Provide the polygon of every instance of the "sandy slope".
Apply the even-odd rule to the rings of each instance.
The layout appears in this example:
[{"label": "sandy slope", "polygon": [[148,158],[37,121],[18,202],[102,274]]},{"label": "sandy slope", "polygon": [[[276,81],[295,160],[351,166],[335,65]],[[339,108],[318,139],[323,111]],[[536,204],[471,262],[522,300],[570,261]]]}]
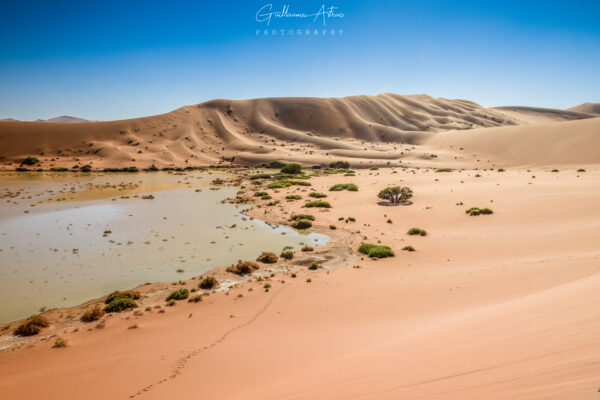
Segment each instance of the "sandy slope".
[{"label": "sandy slope", "polygon": [[[62,334],[70,341],[66,349],[50,349],[51,342],[41,342],[30,348],[0,353],[0,398],[97,399],[113,398],[168,399],[352,399],[592,399],[597,397],[600,336],[600,323],[596,311],[600,296],[600,253],[597,245],[600,223],[597,205],[600,200],[600,173],[596,167],[584,173],[562,168],[560,173],[521,170],[491,171],[439,173],[409,170],[360,171],[356,177],[330,176],[312,179],[313,189],[326,192],[330,184],[349,181],[359,184],[359,192],[329,192],[331,211],[314,211],[318,230],[336,223],[340,237],[353,233],[354,242],[346,251],[353,254],[362,237],[392,246],[397,257],[378,261],[356,259],[344,268],[311,272],[303,266],[292,266],[298,277],[277,273],[267,294],[262,288],[264,282],[248,282],[226,294],[217,292],[198,304],[181,303],[162,314],[151,312],[137,318],[130,313],[109,318],[105,329]],[[401,182],[415,190],[414,204],[406,207],[384,207],[377,205],[376,193],[380,188]],[[298,203],[283,202],[267,214],[256,208],[255,215],[282,223],[290,212],[304,211]],[[470,217],[463,210],[473,205],[493,207],[495,215]],[[277,200],[292,192],[307,195],[304,188],[270,191]],[[406,229],[415,226],[428,230],[427,237],[407,236]],[[337,221],[339,217],[355,216],[357,223]],[[412,253],[399,250],[408,243],[418,250]],[[138,329],[126,329],[136,322]]]},{"label": "sandy slope", "polygon": [[571,111],[587,113],[600,114],[600,103],[593,103],[588,102],[569,108],[568,111]]},{"label": "sandy slope", "polygon": [[[470,101],[438,99],[423,95],[404,96],[393,94],[383,94],[376,96],[357,96],[342,98],[272,98],[238,101],[216,100],[192,106],[187,106],[166,114],[122,121],[71,123],[53,123],[0,121],[0,167],[11,170],[28,155],[40,157],[42,168],[91,164],[96,168],[134,166],[145,168],[154,163],[158,167],[214,164],[219,162],[253,164],[267,160],[278,159],[325,165],[330,156],[348,160],[356,167],[393,164],[426,165],[432,156],[418,145],[434,134],[447,131],[515,125],[525,123],[524,113],[484,108]],[[551,110],[536,109],[534,119],[546,122],[590,117],[590,114]]]}]

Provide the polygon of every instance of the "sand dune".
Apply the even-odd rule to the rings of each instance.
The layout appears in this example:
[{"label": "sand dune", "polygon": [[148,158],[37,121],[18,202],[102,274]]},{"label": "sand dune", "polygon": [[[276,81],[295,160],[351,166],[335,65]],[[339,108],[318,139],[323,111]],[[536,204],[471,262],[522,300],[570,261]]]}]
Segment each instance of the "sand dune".
[{"label": "sand dune", "polygon": [[580,112],[585,113],[600,114],[600,103],[593,103],[588,102],[572,107],[566,110],[569,111]]},{"label": "sand dune", "polygon": [[[101,122],[60,123],[0,121],[0,160],[2,169],[11,169],[30,154],[41,159],[41,168],[90,164],[95,168],[134,166],[145,168],[153,164],[159,167],[172,166],[176,167],[211,165],[220,163],[253,164],[275,159],[322,165],[328,163],[331,157],[347,160],[355,167],[398,165],[431,166],[461,158],[450,149],[441,149],[441,153],[433,156],[426,147],[419,146],[430,138],[448,131],[467,131],[527,124],[535,124],[589,118],[594,115],[568,111],[521,107],[488,109],[466,100],[437,99],[426,95],[410,95],[382,94],[375,96],[357,96],[342,98],[269,98],[238,101],[216,100],[192,106],[186,106],[166,114],[129,120]],[[546,138],[538,135],[525,139],[522,135],[508,135],[503,146],[544,145]],[[581,145],[592,139],[580,130],[568,136]],[[495,133],[495,145],[503,140]],[[595,123],[584,126],[593,131]],[[543,141],[534,145],[532,137]]]}]

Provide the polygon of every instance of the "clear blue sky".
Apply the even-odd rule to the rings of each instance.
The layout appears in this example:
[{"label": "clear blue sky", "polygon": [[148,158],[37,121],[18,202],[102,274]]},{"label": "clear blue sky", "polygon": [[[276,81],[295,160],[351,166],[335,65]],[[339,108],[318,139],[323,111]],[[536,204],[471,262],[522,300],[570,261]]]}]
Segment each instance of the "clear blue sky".
[{"label": "clear blue sky", "polygon": [[[216,98],[237,99],[278,96],[340,96],[389,92],[404,94],[425,93],[438,97],[470,99],[486,106],[525,105],[564,108],[587,101],[600,102],[600,1],[430,1],[426,0],[378,1],[283,1],[268,0],[220,1],[179,1],[127,0],[47,1],[7,0],[0,3],[0,116],[28,120],[68,114],[94,120],[118,119],[163,113],[179,107]],[[258,9],[270,3],[276,12],[288,3],[291,13],[316,13],[322,4],[337,6],[343,17],[325,19],[327,30],[344,31],[334,36],[262,35],[266,23],[255,21]],[[269,29],[323,29],[323,19],[272,17]]]}]

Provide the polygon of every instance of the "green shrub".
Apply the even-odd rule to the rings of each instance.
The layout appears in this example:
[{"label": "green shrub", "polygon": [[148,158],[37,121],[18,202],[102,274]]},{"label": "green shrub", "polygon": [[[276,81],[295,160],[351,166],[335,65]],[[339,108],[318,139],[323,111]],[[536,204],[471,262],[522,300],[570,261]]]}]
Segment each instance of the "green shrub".
[{"label": "green shrub", "polygon": [[394,187],[389,187],[382,190],[378,193],[378,197],[388,201],[392,204],[403,204],[407,203],[410,198],[412,198],[413,194],[412,190],[407,187],[400,187],[396,186]]},{"label": "green shrub", "polygon": [[132,298],[126,297],[118,297],[105,306],[104,311],[107,312],[120,312],[130,308],[135,308],[139,306]]},{"label": "green shrub", "polygon": [[329,188],[329,191],[341,191],[345,190],[350,191],[358,191],[358,186],[354,184],[349,183],[347,184],[338,184],[334,185]]},{"label": "green shrub", "polygon": [[331,225],[329,226],[330,230],[334,230],[338,228],[334,225]]},{"label": "green shrub", "polygon": [[276,160],[272,160],[265,164],[264,165],[265,168],[274,169],[280,169],[286,166],[286,163]]},{"label": "green shrub", "polygon": [[327,197],[327,195],[323,193],[317,192],[312,192],[308,194],[310,195],[308,196],[315,198],[323,198]]},{"label": "green shrub", "polygon": [[411,246],[409,245],[404,247],[403,246],[402,250],[412,252],[416,250]]},{"label": "green shrub", "polygon": [[261,173],[263,174],[256,174],[249,177],[250,180],[263,179],[268,179],[272,177],[272,175],[271,174],[267,174]]},{"label": "green shrub", "polygon": [[148,171],[150,171],[154,172],[159,171],[159,170],[153,163],[148,169]]},{"label": "green shrub", "polygon": [[408,230],[407,234],[410,235],[415,235],[426,236],[427,234],[427,232],[426,231],[419,228],[412,228]]},{"label": "green shrub", "polygon": [[136,300],[140,299],[141,297],[140,293],[136,291],[130,290],[128,291],[116,291],[110,294],[107,298],[105,302],[107,304],[111,303],[114,300],[118,298],[128,298]]},{"label": "green shrub", "polygon": [[327,208],[331,208],[331,206],[329,202],[320,200],[313,200],[315,201],[310,201],[305,204],[304,207],[312,208],[314,207]]},{"label": "green shrub", "polygon": [[66,347],[66,343],[67,343],[65,339],[63,338],[57,338],[54,343],[53,348],[61,348]]},{"label": "green shrub", "polygon": [[358,251],[361,253],[373,258],[379,258],[392,257],[396,255],[394,253],[389,246],[377,245],[368,243],[364,243],[359,246]]},{"label": "green shrub", "polygon": [[312,227],[312,222],[309,220],[303,219],[299,219],[294,222],[292,226],[297,229],[303,230]]},{"label": "green shrub", "polygon": [[311,186],[311,182],[293,180],[283,179],[284,180],[279,180],[274,182],[267,185],[267,188],[272,189],[283,188],[288,187],[293,185],[304,186]]},{"label": "green shrub", "polygon": [[186,288],[176,290],[172,291],[166,299],[166,301],[175,300],[183,300],[188,298],[189,296],[189,290]]},{"label": "green shrub", "polygon": [[240,275],[244,275],[252,273],[254,270],[258,270],[259,268],[258,264],[254,262],[250,261],[242,261],[240,259],[236,265],[232,265],[226,269],[226,271]]},{"label": "green shrub", "polygon": [[312,168],[311,169],[315,170],[319,170],[323,168],[319,165],[314,165],[310,167]]},{"label": "green shrub", "polygon": [[82,322],[92,322],[98,320],[104,315],[104,310],[103,312],[99,305],[96,305],[96,306],[85,311],[80,318]]},{"label": "green shrub", "polygon": [[69,170],[65,167],[53,167],[52,166],[51,171],[56,172],[64,172]]},{"label": "green shrub", "polygon": [[313,221],[315,221],[315,217],[313,215],[307,214],[300,214],[296,215],[292,215],[290,219],[296,221],[302,219]]},{"label": "green shrub", "polygon": [[87,165],[83,165],[80,169],[81,172],[90,172],[92,168],[93,167],[89,164],[85,164]]},{"label": "green shrub", "polygon": [[348,221],[352,222],[356,222],[356,218],[352,217],[348,217],[346,220],[346,224]]},{"label": "green shrub", "polygon": [[275,253],[269,252],[263,252],[262,254],[257,257],[256,261],[268,264],[276,263],[278,261],[278,257]]},{"label": "green shrub", "polygon": [[188,302],[191,302],[196,303],[202,301],[202,295],[195,295],[195,296],[188,299]]},{"label": "green shrub", "polygon": [[494,214],[492,210],[488,208],[484,208],[472,207],[468,209],[465,212],[471,216],[483,215],[487,215]]},{"label": "green shrub", "polygon": [[377,167],[373,167],[369,168],[369,170],[379,170],[379,168]]},{"label": "green shrub", "polygon": [[20,325],[15,329],[14,334],[20,336],[32,336],[38,334],[42,328],[50,326],[48,320],[44,317],[40,315],[33,315],[26,320]]},{"label": "green shrub", "polygon": [[288,164],[281,168],[280,172],[286,174],[293,174],[291,175],[297,174],[301,174],[302,172],[302,167],[301,165],[296,163],[291,163],[293,164]]},{"label": "green shrub", "polygon": [[294,255],[294,252],[290,250],[284,250],[280,255],[280,257],[286,260],[290,260],[293,259]]},{"label": "green shrub", "polygon": [[29,156],[23,160],[21,164],[31,166],[36,164],[39,163],[39,159],[37,157],[31,156]]},{"label": "green shrub", "polygon": [[259,197],[268,196],[268,193],[266,192],[255,192],[253,196],[255,197]]},{"label": "green shrub", "polygon": [[349,162],[343,161],[334,161],[329,164],[329,168],[335,169],[336,168],[344,169],[348,169],[350,166]]},{"label": "green shrub", "polygon": [[310,270],[316,270],[320,267],[319,265],[315,263],[311,263],[308,268]]},{"label": "green shrub", "polygon": [[215,277],[211,276],[208,276],[204,278],[203,279],[199,284],[199,288],[207,290],[213,289],[213,288],[218,286],[218,281]]},{"label": "green shrub", "polygon": [[350,170],[346,169],[331,169],[333,170],[328,170],[324,173],[329,174],[344,174],[344,176],[350,176],[346,174],[352,174],[350,175],[354,176],[354,172]]},{"label": "green shrub", "polygon": [[439,168],[434,172],[451,172],[454,170],[451,168]]},{"label": "green shrub", "polygon": [[287,195],[286,198],[288,200],[300,200],[302,197],[299,195]]},{"label": "green shrub", "polygon": [[139,170],[137,167],[133,166],[132,167],[118,168],[105,168],[104,167],[103,172],[131,172],[131,173],[135,172],[139,172]]}]

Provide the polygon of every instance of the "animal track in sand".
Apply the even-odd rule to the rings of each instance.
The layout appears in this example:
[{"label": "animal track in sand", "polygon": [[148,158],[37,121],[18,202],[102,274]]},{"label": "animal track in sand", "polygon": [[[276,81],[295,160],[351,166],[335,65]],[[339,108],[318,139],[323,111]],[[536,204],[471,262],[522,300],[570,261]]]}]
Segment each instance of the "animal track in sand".
[{"label": "animal track in sand", "polygon": [[230,329],[225,332],[215,341],[209,344],[196,349],[179,359],[176,363],[174,368],[169,376],[158,381],[153,384],[148,385],[134,394],[130,395],[129,398],[134,398],[143,394],[151,390],[155,386],[166,382],[175,378],[182,373],[187,364],[188,361],[202,352],[211,348],[221,343],[227,339],[227,337],[236,331],[248,326],[257,320],[268,308],[276,297],[280,294],[284,288],[283,286],[280,290],[273,294],[265,304],[254,316],[244,323]]}]

